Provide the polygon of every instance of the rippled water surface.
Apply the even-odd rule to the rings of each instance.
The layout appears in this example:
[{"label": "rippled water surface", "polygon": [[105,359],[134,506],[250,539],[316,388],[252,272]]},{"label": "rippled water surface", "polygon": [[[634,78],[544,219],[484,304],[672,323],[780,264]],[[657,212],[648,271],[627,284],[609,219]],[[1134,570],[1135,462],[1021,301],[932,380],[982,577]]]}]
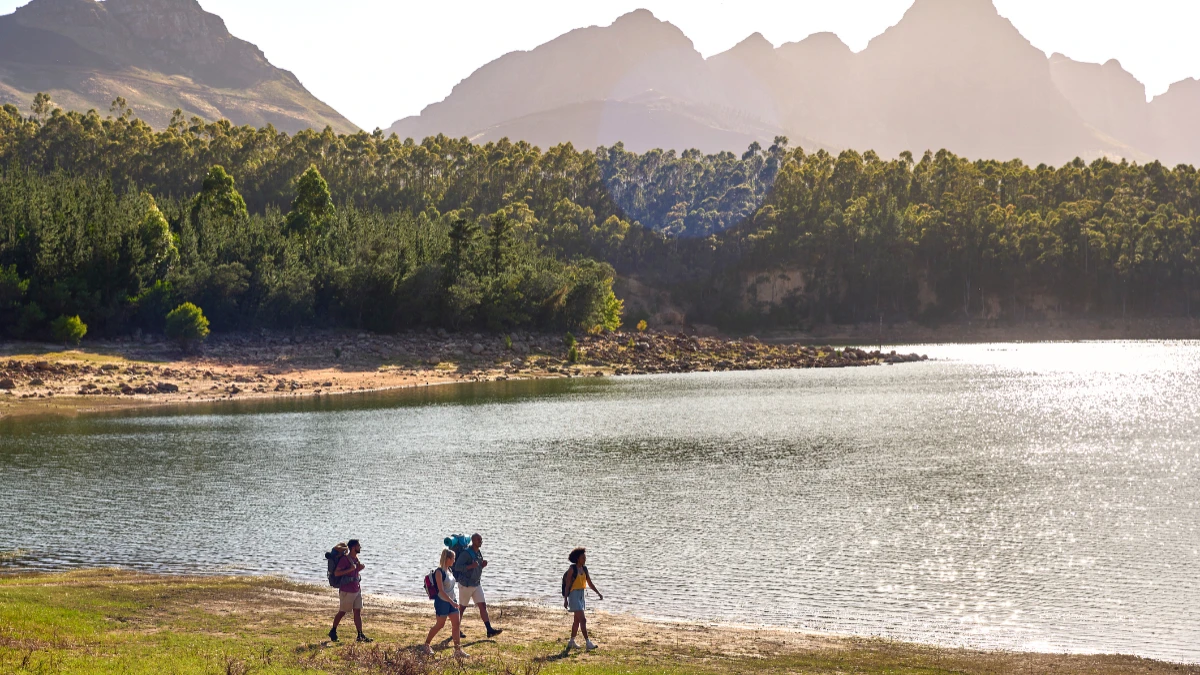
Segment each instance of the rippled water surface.
[{"label": "rippled water surface", "polygon": [[921,346],[935,362],[863,369],[694,375],[440,388],[383,397],[218,408],[184,413],[0,423],[0,550],[29,550],[17,564],[46,568],[112,564],[163,571],[273,573],[323,583],[323,549],[352,536],[364,540],[364,590],[415,597],[446,533],[482,531],[490,562],[484,585],[492,599],[554,600],[569,548],[588,545],[590,568],[607,599],[596,608],[659,617],[753,623],[991,648],[1118,652],[1200,663],[1200,342]]}]

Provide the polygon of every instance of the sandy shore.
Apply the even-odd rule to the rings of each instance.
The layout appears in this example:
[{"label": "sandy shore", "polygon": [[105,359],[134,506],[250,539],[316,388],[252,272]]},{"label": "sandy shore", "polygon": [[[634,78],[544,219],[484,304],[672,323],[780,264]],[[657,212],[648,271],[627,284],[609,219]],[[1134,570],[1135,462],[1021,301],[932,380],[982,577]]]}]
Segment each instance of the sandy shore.
[{"label": "sandy shore", "polygon": [[148,406],[235,400],[321,396],[451,383],[517,379],[616,376],[634,374],[823,367],[857,367],[917,360],[918,356],[807,346],[783,340],[765,344],[754,338],[732,339],[693,336],[682,333],[613,333],[579,338],[574,356],[563,335],[537,334],[492,335],[447,333],[440,331],[389,336],[333,332],[280,335],[266,334],[216,336],[196,354],[185,354],[174,345],[155,340],[96,342],[76,350],[36,343],[0,343],[0,417],[41,414],[67,414]]}]

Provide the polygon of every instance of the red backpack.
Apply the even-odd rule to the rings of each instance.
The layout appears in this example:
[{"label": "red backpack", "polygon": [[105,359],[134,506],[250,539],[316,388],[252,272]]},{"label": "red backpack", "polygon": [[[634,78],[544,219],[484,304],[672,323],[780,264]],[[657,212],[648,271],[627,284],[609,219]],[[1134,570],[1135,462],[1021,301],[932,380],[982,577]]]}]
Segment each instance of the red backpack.
[{"label": "red backpack", "polygon": [[423,581],[424,587],[428,597],[431,600],[435,600],[439,598],[439,593],[435,577],[434,575],[442,570],[438,568],[424,576]]}]

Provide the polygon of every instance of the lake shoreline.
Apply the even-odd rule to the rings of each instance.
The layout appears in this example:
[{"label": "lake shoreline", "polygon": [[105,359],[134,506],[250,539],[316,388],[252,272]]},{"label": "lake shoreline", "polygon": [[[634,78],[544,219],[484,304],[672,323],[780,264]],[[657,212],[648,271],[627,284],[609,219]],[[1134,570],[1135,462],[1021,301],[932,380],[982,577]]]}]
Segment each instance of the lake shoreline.
[{"label": "lake shoreline", "polygon": [[195,354],[184,354],[177,346],[154,339],[94,342],[79,350],[40,343],[0,343],[0,418],[65,415],[227,401],[293,399],[391,391],[446,384],[555,378],[602,377],[649,374],[858,367],[919,361],[923,356],[849,348],[816,347],[795,341],[762,342],[753,337],[736,339],[663,332],[640,332],[582,336],[573,343],[557,334],[482,335],[425,331],[394,336],[329,332],[294,334],[219,334]]},{"label": "lake shoreline", "polygon": [[766,341],[797,342],[803,344],[861,345],[871,346],[892,345],[969,344],[1025,342],[1070,342],[1140,340],[1148,341],[1171,340],[1200,340],[1200,318],[1127,319],[1113,318],[1094,319],[1066,318],[1015,323],[992,320],[957,321],[938,324],[924,324],[916,322],[819,326],[810,331],[775,330],[759,334]]},{"label": "lake shoreline", "polygon": [[[114,671],[135,663],[145,671],[208,669],[215,663],[225,673],[269,669],[273,672],[455,672],[458,665],[438,639],[436,656],[428,659],[415,653],[432,619],[427,603],[402,601],[367,595],[364,628],[377,642],[367,648],[346,640],[334,646],[324,635],[337,602],[332,590],[268,577],[204,577],[155,575],[107,569],[54,573],[0,574],[0,616],[9,626],[0,632],[0,664],[36,669],[39,664],[57,664],[56,672]],[[588,624],[601,649],[591,653],[563,652],[571,621],[564,611],[494,602],[491,607],[494,623],[506,631],[499,639],[480,640],[481,624],[475,610],[468,611],[463,625],[472,672],[612,673],[657,673],[665,670],[717,674],[750,672],[861,673],[921,672],[930,674],[1055,672],[1103,675],[1122,673],[1200,673],[1200,667],[1117,655],[1079,655],[979,651],[773,629],[722,626],[696,622],[666,622],[600,612],[593,613]],[[405,660],[423,670],[387,670]]]}]

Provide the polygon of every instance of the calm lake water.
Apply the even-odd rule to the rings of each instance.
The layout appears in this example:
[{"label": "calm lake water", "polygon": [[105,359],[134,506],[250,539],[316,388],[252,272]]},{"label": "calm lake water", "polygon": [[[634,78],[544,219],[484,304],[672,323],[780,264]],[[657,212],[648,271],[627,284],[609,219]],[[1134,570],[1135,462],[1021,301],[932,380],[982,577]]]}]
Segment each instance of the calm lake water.
[{"label": "calm lake water", "polygon": [[1200,663],[1200,342],[920,346],[935,362],[863,369],[691,375],[479,385],[370,397],[218,407],[146,415],[0,423],[0,550],[27,549],[16,565],[49,568],[110,564],[167,572],[270,573],[323,584],[323,551],[339,540],[362,538],[365,591],[416,598],[447,533],[481,531],[491,564],[484,580],[490,598],[554,602],[568,549],[586,544],[594,577],[607,598],[594,608],[657,617],[757,624],[990,648],[1127,653]]}]

